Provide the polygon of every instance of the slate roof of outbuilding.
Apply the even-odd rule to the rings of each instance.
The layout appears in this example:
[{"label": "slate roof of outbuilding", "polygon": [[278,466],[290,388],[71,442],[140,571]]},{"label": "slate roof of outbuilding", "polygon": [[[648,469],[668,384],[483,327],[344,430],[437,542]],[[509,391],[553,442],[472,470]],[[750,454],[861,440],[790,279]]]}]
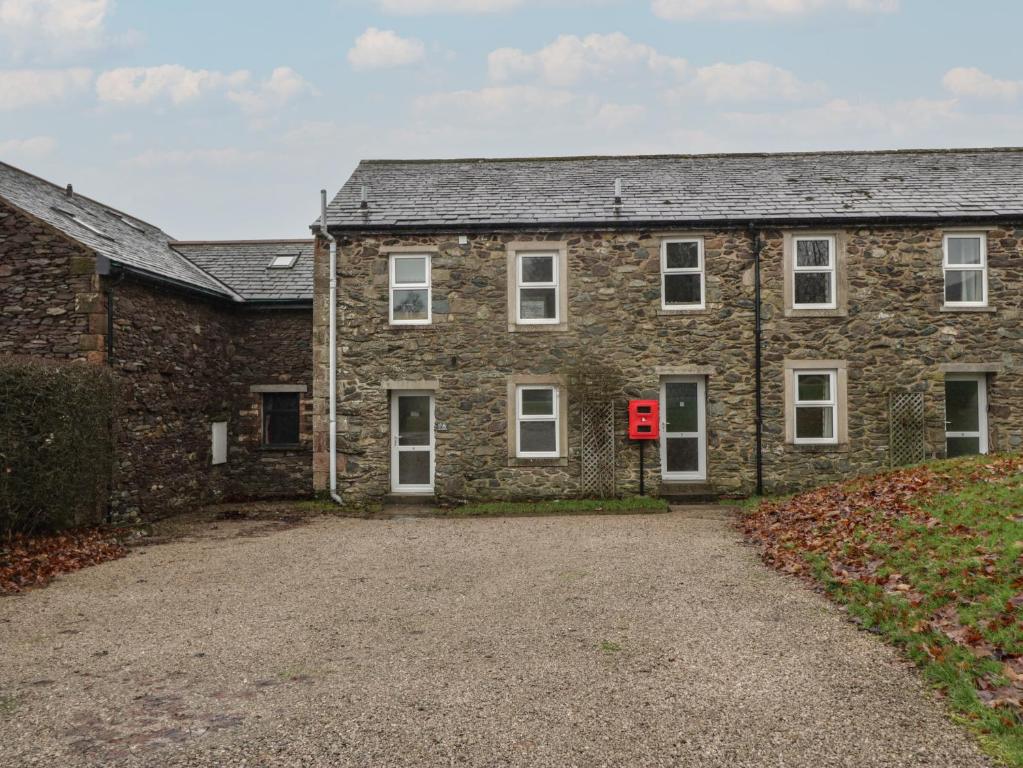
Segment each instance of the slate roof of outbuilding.
[{"label": "slate roof of outbuilding", "polygon": [[[0,162],[0,197],[117,264],[141,274],[235,301],[312,301],[312,240],[186,243],[176,240],[158,227],[74,191],[69,197],[66,189],[8,164]],[[292,253],[299,256],[294,268],[270,270],[264,268],[277,253]]]},{"label": "slate roof of outbuilding", "polygon": [[[328,226],[340,229],[374,229],[565,225],[621,225],[717,222],[801,222],[884,219],[969,219],[1023,215],[1023,148],[910,151],[846,152],[441,160],[363,160],[328,207]],[[614,179],[622,179],[622,205],[614,204]],[[362,187],[367,187],[368,208],[359,207]]]},{"label": "slate roof of outbuilding", "polygon": [[[264,241],[245,241],[173,242],[172,247],[207,272],[230,286],[247,301],[311,301],[313,292],[313,240],[268,240]],[[293,266],[287,268],[273,268],[269,266],[275,256],[297,256]]]},{"label": "slate roof of outbuilding", "polygon": [[0,161],[0,195],[14,205],[48,224],[112,261],[154,276],[179,283],[227,298],[235,298],[234,292],[169,247],[171,237],[156,226],[75,192],[69,197],[64,188]]}]

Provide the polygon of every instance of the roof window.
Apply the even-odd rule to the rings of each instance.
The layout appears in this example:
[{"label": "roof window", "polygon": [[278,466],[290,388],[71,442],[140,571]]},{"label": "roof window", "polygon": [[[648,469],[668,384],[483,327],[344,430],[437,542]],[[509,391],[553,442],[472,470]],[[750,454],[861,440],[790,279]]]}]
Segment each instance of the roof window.
[{"label": "roof window", "polygon": [[94,225],[80,218],[76,213],[57,207],[53,207],[53,210],[69,218],[81,227],[105,239],[113,241],[114,239]]},{"label": "roof window", "polygon": [[282,254],[274,256],[268,267],[272,269],[287,269],[293,267],[296,262],[298,257],[297,255]]}]

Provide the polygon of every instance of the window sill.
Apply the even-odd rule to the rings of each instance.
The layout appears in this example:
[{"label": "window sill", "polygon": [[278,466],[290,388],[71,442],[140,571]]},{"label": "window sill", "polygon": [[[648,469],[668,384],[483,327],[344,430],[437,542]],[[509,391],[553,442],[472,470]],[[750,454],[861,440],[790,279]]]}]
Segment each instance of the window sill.
[{"label": "window sill", "polygon": [[544,324],[516,324],[508,323],[508,332],[540,333],[547,332],[568,332],[568,323]]},{"label": "window sill", "polygon": [[260,445],[257,450],[261,452],[281,453],[283,452],[292,453],[303,452],[301,453],[310,452],[310,447],[302,444],[289,444],[285,445]]},{"label": "window sill", "polygon": [[968,306],[942,305],[939,312],[946,313],[996,313],[998,308],[990,306]]},{"label": "window sill", "polygon": [[527,468],[532,467],[567,467],[569,463],[567,457],[555,458],[529,458],[509,457],[508,462],[508,466],[513,467]]},{"label": "window sill", "polygon": [[785,452],[798,453],[824,454],[831,453],[849,453],[850,448],[848,443],[830,444],[807,444],[785,443]]},{"label": "window sill", "polygon": [[667,309],[662,307],[656,311],[657,316],[662,316],[708,315],[714,311],[707,307],[681,308],[675,308]]},{"label": "window sill", "polygon": [[848,312],[846,308],[827,309],[806,309],[787,307],[784,311],[784,317],[844,317],[848,316]]}]

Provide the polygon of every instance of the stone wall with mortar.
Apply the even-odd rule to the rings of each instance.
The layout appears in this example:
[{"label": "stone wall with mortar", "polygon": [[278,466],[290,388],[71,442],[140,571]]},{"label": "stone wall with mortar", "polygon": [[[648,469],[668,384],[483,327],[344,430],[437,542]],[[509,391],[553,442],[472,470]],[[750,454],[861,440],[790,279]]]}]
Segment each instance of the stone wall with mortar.
[{"label": "stone wall with mortar", "polygon": [[[507,380],[516,375],[557,376],[586,358],[610,362],[624,373],[626,397],[656,397],[663,368],[707,371],[708,482],[662,486],[656,446],[647,448],[648,487],[665,494],[748,494],[755,488],[753,250],[748,230],[699,231],[705,239],[708,309],[699,312],[667,313],[660,309],[659,244],[664,235],[694,234],[684,231],[478,234],[460,247],[457,235],[351,235],[342,241],[339,260],[338,487],[354,501],[383,497],[389,492],[390,430],[388,381],[436,380],[436,420],[448,428],[436,434],[436,487],[439,496],[458,499],[569,496],[579,492],[579,412],[570,401],[567,461],[524,461],[507,457]],[[992,449],[1018,449],[1023,433],[1023,229],[995,227],[988,232],[991,312],[942,312],[942,228],[848,227],[841,232],[848,295],[844,314],[826,317],[784,316],[783,231],[765,231],[762,264],[764,343],[764,468],[767,491],[783,491],[887,466],[889,391],[914,388],[926,394],[928,454],[944,453],[943,363],[997,364],[1000,370],[990,377]],[[560,332],[510,333],[507,326],[507,243],[543,240],[565,243],[568,255],[568,327]],[[848,363],[848,441],[845,445],[807,448],[785,444],[784,360],[842,359]],[[388,248],[433,246],[433,323],[428,326],[396,327],[388,324]],[[323,242],[317,245],[314,317],[314,483],[322,490],[327,479],[327,252]],[[625,440],[624,408],[618,407],[618,489],[635,492],[638,478],[636,445]]]},{"label": "stone wall with mortar", "polygon": [[0,346],[0,353],[46,357],[50,359],[103,361],[103,348],[97,335],[105,332],[105,316],[92,252],[40,221],[0,200]]}]

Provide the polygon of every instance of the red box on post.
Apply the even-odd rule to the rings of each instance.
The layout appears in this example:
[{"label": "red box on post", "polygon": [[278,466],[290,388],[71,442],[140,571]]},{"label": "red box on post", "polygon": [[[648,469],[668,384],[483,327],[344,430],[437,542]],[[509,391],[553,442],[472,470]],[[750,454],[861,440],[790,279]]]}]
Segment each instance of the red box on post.
[{"label": "red box on post", "polygon": [[655,400],[631,400],[628,405],[629,427],[629,438],[633,440],[654,440],[659,438],[659,402]]}]

